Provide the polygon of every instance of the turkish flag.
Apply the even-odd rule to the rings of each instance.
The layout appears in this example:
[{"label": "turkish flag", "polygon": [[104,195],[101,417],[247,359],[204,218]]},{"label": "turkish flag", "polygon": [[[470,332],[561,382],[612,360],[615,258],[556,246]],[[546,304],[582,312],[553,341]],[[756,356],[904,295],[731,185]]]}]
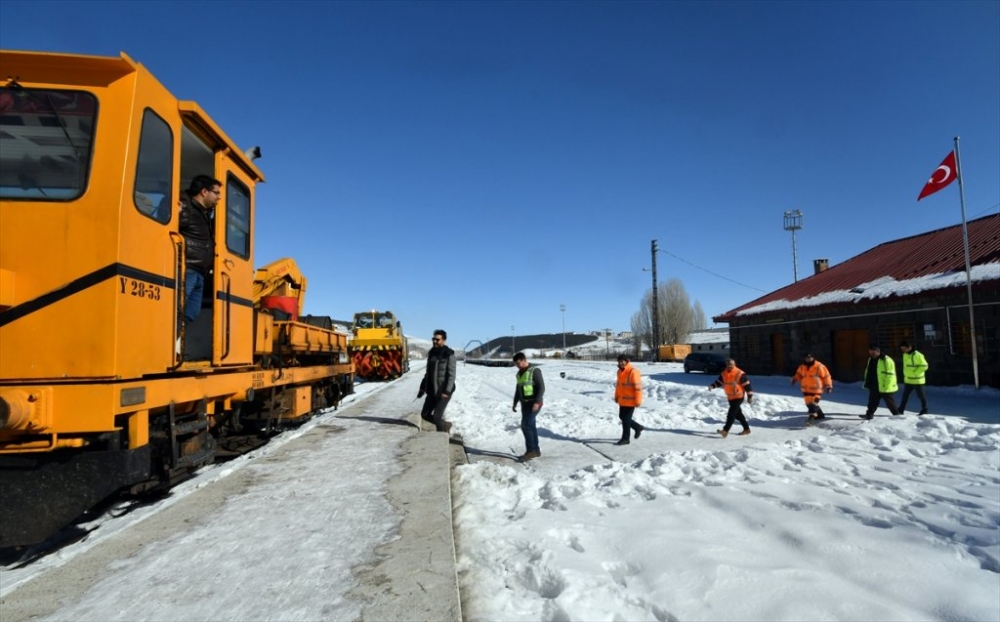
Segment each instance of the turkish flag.
[{"label": "turkish flag", "polygon": [[956,156],[954,151],[951,151],[938,168],[934,172],[918,196],[918,201],[944,188],[957,178]]}]

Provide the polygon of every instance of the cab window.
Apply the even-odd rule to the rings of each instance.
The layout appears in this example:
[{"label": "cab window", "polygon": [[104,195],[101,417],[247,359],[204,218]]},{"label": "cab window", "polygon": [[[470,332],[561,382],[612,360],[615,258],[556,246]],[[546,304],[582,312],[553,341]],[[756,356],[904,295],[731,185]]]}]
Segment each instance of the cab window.
[{"label": "cab window", "polygon": [[248,259],[250,254],[250,194],[248,188],[230,173],[227,180],[226,201],[226,245],[228,250],[241,258]]},{"label": "cab window", "polygon": [[174,202],[172,188],[173,136],[169,125],[151,110],[147,108],[144,113],[136,171],[134,198],[134,204],[141,213],[161,223],[170,222]]},{"label": "cab window", "polygon": [[0,88],[0,198],[42,201],[68,201],[80,197],[87,188],[91,166],[93,141],[98,107],[96,98],[90,93],[78,91],[35,89],[16,86]]}]

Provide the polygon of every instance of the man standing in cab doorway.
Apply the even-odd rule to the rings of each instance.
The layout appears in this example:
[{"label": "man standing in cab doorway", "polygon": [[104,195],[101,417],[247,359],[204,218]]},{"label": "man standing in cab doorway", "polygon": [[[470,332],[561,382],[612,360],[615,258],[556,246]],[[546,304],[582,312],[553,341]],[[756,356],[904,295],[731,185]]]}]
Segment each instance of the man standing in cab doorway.
[{"label": "man standing in cab doorway", "polygon": [[186,193],[182,196],[179,223],[179,233],[185,238],[185,297],[184,316],[187,323],[191,323],[197,318],[201,311],[205,281],[214,266],[215,247],[214,242],[213,212],[221,198],[221,182],[207,175],[197,175],[193,179]]},{"label": "man standing in cab doorway", "polygon": [[833,390],[832,377],[826,366],[815,359],[813,353],[807,353],[791,380],[791,385],[800,382],[800,387],[809,416],[809,421],[823,419],[825,415],[819,405],[823,390],[830,394]]},{"label": "man standing in cab doorway", "polygon": [[630,443],[630,435],[634,430],[634,436],[637,440],[645,428],[633,420],[634,411],[642,403],[641,372],[630,364],[630,357],[624,353],[617,356],[617,379],[614,400],[619,407],[619,417],[622,427],[622,435],[616,445],[626,445]]},{"label": "man standing in cab doorway", "polygon": [[921,403],[921,410],[916,414],[921,415],[927,414],[928,406],[924,388],[926,381],[925,374],[929,367],[925,355],[913,348],[909,341],[901,341],[900,346],[902,357],[904,387],[899,407],[899,415],[904,414],[906,404],[911,393],[915,390]]},{"label": "man standing in cab doorway", "polygon": [[518,352],[512,357],[518,371],[516,378],[516,385],[512,410],[517,413],[519,403],[521,410],[521,429],[525,440],[526,452],[520,457],[520,461],[527,461],[541,456],[536,425],[536,417],[543,405],[545,387],[542,373],[540,369],[529,364],[523,352]]},{"label": "man standing in cab doorway", "polygon": [[745,396],[748,404],[752,404],[753,392],[749,380],[745,373],[735,365],[735,360],[729,357],[726,361],[726,367],[714,383],[707,388],[713,390],[719,387],[723,387],[726,394],[729,405],[726,422],[723,429],[716,431],[725,439],[735,421],[739,421],[744,429],[738,435],[748,435],[752,432],[742,411],[741,406]]},{"label": "man standing in cab doorway", "polygon": [[869,393],[866,413],[858,416],[863,419],[872,420],[881,400],[884,400],[892,415],[899,415],[894,399],[894,394],[898,389],[894,360],[889,356],[882,353],[879,344],[872,343],[869,347],[869,357],[864,374],[863,386]]},{"label": "man standing in cab doorway", "polygon": [[455,389],[456,369],[457,365],[455,351],[446,345],[447,333],[443,330],[439,329],[434,331],[432,339],[432,347],[428,354],[424,377],[421,382],[417,397],[426,397],[421,414],[423,420],[434,423],[437,431],[450,432],[452,424],[444,420],[444,412]]}]

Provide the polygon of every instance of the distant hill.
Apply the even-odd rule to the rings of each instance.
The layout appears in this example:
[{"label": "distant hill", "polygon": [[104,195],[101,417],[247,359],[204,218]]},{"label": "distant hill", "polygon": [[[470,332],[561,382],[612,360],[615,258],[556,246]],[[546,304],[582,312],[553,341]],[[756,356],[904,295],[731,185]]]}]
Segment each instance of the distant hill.
[{"label": "distant hill", "polygon": [[424,359],[432,346],[432,342],[425,338],[421,338],[410,336],[406,336],[409,353],[411,359]]},{"label": "distant hill", "polygon": [[[491,340],[484,346],[480,345],[466,352],[450,343],[460,360],[466,357],[481,358],[508,359],[516,352],[511,347],[516,347],[517,351],[523,351],[531,357],[560,355],[557,353],[563,349],[563,333],[552,333],[548,334],[520,335],[512,337],[502,337]],[[565,333],[565,348],[573,355],[586,359],[604,359],[623,352],[634,353],[633,339],[612,338],[608,340],[603,337],[591,334]],[[411,359],[424,359],[432,346],[431,340],[424,338],[406,335]],[[340,320],[334,320],[334,326],[349,334],[351,325]]]},{"label": "distant hill", "polygon": [[[467,352],[467,356],[474,357],[487,356],[493,358],[512,357],[515,351],[536,350],[559,350],[563,348],[564,333],[550,334],[522,335],[492,339],[483,346],[472,349]],[[565,333],[565,345],[567,350],[580,346],[593,343],[598,340],[598,336],[572,333]]]},{"label": "distant hill", "polygon": [[[561,350],[563,346],[563,333],[545,334],[515,336],[513,345],[520,351],[530,351]],[[512,340],[509,336],[491,340],[483,346],[478,346],[465,352],[452,345],[460,358],[465,356],[472,357],[507,358],[513,357]],[[412,358],[425,358],[432,345],[430,340],[407,336],[409,350]],[[599,338],[593,335],[572,334],[568,333],[564,336],[567,350],[590,344],[592,346],[598,343]]]}]

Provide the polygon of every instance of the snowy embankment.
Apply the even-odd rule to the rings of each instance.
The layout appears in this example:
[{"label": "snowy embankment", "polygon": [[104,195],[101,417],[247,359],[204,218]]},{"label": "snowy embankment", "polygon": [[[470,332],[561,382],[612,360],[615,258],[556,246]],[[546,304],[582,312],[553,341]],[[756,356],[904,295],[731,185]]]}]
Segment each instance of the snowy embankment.
[{"label": "snowy embankment", "polygon": [[721,391],[706,391],[710,376],[683,374],[678,364],[638,365],[645,377],[645,400],[635,417],[647,430],[626,448],[611,444],[621,435],[612,395],[614,364],[541,361],[547,384],[545,406],[539,417],[542,459],[521,466],[503,455],[523,452],[518,416],[510,411],[513,370],[461,367],[459,392],[449,411],[476,463],[458,469],[454,494],[460,580],[468,619],[543,620],[815,620],[1000,619],[1000,391],[931,388],[931,413],[970,416],[977,424],[955,416],[892,417],[882,408],[873,422],[861,422],[865,393],[858,385],[838,385],[823,405],[831,420],[806,429],[803,404],[787,378],[754,378],[757,400],[746,409],[754,432],[748,437],[718,437],[726,408]]}]

